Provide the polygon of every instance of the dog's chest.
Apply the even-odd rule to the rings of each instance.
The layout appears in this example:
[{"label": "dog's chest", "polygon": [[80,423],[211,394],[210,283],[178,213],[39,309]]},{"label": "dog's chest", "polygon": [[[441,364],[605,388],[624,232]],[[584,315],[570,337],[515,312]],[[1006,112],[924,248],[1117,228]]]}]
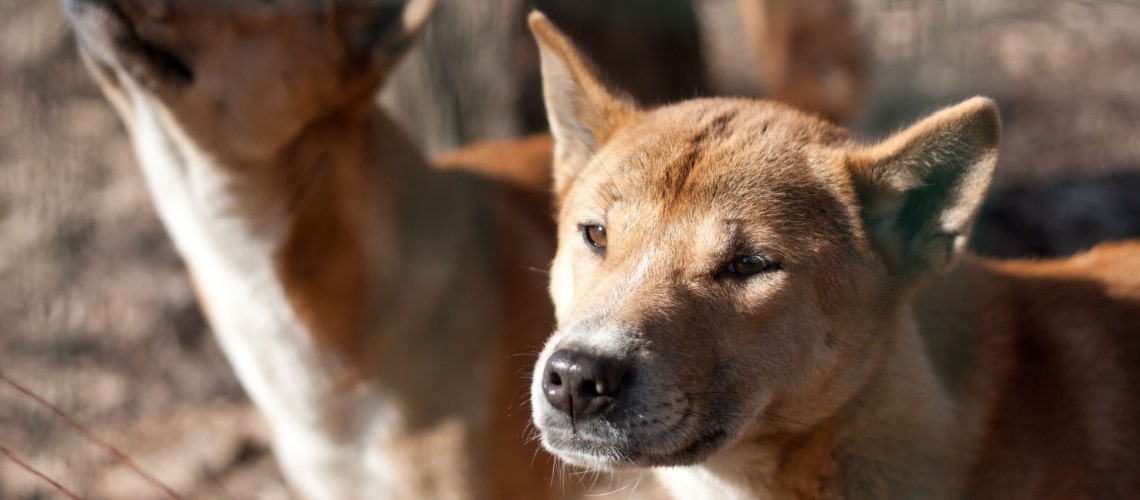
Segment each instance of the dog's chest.
[{"label": "dog's chest", "polygon": [[275,267],[279,251],[289,229],[283,207],[262,207],[256,221],[244,209],[243,191],[235,187],[223,168],[210,164],[209,158],[192,148],[182,146],[164,122],[162,114],[144,97],[135,97],[135,149],[155,206],[178,251],[190,268],[201,297],[205,301],[216,336],[242,384],[277,431],[302,432],[317,429],[330,435],[320,439],[360,435],[365,422],[385,421],[376,417],[386,406],[378,393],[352,394],[337,390],[339,366],[315,346],[309,329],[297,318]]}]

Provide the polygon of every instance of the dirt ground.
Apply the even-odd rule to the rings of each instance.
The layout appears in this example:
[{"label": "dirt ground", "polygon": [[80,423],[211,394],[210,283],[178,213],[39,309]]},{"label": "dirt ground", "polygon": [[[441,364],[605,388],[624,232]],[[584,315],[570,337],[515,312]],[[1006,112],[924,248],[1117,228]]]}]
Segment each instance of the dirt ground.
[{"label": "dirt ground", "polygon": [[[196,498],[286,498],[286,494],[266,448],[266,429],[247,401],[197,309],[180,263],[153,210],[122,127],[80,64],[58,2],[44,0],[4,0],[0,16],[0,319],[0,370],[60,408],[182,494]],[[7,386],[0,384],[0,444],[76,493],[91,498],[154,498],[159,494],[71,428]],[[60,494],[6,458],[0,457],[0,499],[56,498]]]},{"label": "dirt ground", "polygon": [[[0,0],[0,371],[45,398],[188,498],[288,498],[267,446],[267,429],[246,399],[198,311],[182,267],[153,210],[122,127],[81,66],[57,2],[49,0]],[[1140,1],[988,0],[932,1],[858,0],[865,34],[875,57],[873,94],[856,130],[861,137],[878,137],[938,106],[976,93],[996,97],[1006,126],[998,182],[1007,201],[998,217],[1048,229],[1069,217],[1099,221],[1112,230],[1140,220],[1140,72]],[[155,498],[161,495],[58,418],[0,382],[0,445],[74,492],[90,498]],[[4,456],[0,458],[0,499],[58,498],[57,491]],[[1110,229],[1085,231],[1094,239]],[[1056,238],[1072,242],[1062,227]]]}]

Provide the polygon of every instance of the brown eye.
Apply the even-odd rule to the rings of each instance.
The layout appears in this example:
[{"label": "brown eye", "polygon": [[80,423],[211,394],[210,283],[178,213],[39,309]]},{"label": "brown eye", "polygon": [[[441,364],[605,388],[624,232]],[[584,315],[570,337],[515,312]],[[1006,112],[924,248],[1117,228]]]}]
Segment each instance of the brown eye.
[{"label": "brown eye", "polygon": [[742,256],[734,259],[723,266],[717,273],[718,278],[724,277],[737,278],[747,278],[757,274],[779,270],[782,267],[777,263],[763,257],[757,256]]},{"label": "brown eye", "polygon": [[579,227],[581,227],[585,241],[589,245],[596,251],[603,253],[607,246],[607,236],[605,227],[597,224],[584,224]]}]

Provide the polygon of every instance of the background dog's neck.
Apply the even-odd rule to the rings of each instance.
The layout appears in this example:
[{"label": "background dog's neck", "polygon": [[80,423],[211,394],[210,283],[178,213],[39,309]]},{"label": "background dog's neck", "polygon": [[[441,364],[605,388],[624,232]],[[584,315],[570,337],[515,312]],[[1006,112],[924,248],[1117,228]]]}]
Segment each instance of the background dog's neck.
[{"label": "background dog's neck", "polygon": [[[447,497],[480,487],[441,480],[437,477],[464,477],[447,470],[474,468],[470,450],[480,450],[470,429],[483,415],[489,396],[478,391],[449,392],[427,387],[441,378],[431,375],[444,367],[459,367],[457,378],[477,388],[488,389],[486,367],[470,368],[493,346],[484,341],[493,330],[498,295],[476,287],[487,283],[489,245],[471,245],[488,224],[478,222],[487,212],[478,183],[456,174],[441,179],[396,128],[379,111],[328,115],[308,128],[276,158],[265,162],[233,161],[222,152],[203,150],[147,93],[131,91],[128,122],[139,161],[161,219],[194,278],[195,287],[221,345],[248,394],[273,426],[278,457],[287,474],[305,494],[323,498],[391,497],[397,484],[423,486],[425,490],[404,492],[411,497]],[[325,488],[350,486],[353,491],[332,491]]]}]

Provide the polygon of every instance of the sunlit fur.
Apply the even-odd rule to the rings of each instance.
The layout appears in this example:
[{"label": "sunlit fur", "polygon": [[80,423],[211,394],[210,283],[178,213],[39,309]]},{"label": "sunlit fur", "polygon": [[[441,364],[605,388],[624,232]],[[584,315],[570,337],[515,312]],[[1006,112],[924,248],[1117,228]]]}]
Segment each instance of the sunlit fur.
[{"label": "sunlit fur", "polygon": [[[1067,261],[997,263],[965,255],[966,238],[996,166],[1000,127],[995,103],[978,97],[941,110],[876,145],[857,144],[842,129],[777,103],[736,99],[700,99],[647,110],[604,85],[584,56],[539,13],[530,19],[543,58],[544,90],[555,142],[559,243],[550,281],[558,325],[538,360],[531,392],[535,422],[546,448],[569,463],[595,468],[651,467],[678,498],[1014,498],[1124,498],[1138,495],[1140,410],[1134,388],[1140,371],[1140,242],[1104,247]],[[555,350],[569,348],[622,361],[628,367],[612,404],[601,414],[575,420],[546,401],[541,381],[545,363]],[[751,255],[779,264],[746,278],[723,272],[728,261]],[[582,238],[584,224],[606,227],[607,251],[599,253]]]}]

